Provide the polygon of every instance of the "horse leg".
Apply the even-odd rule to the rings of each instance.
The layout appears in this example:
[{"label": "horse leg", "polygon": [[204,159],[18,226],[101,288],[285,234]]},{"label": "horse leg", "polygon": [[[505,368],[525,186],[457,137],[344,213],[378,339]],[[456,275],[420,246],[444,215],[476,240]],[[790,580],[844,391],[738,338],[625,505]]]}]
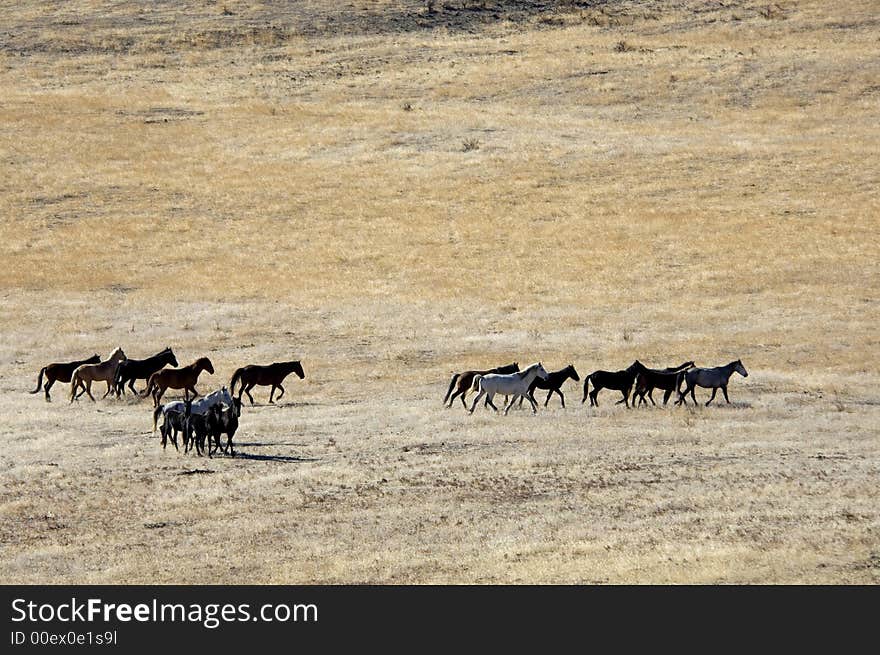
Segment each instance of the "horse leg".
[{"label": "horse leg", "polygon": [[110,381],[106,381],[107,386],[107,390],[103,396],[102,395],[102,399],[106,398],[113,390],[112,386]]},{"label": "horse leg", "polygon": [[[522,397],[522,395],[518,394],[514,394],[513,396],[513,400],[506,404],[504,412],[505,417],[506,416],[510,408],[514,403],[517,399],[518,397]],[[530,399],[530,403],[532,402]]]},{"label": "horse leg", "polygon": [[447,407],[452,407],[453,405],[454,400],[458,397],[461,392],[461,390],[457,389],[450,395],[448,402]]},{"label": "horse leg", "polygon": [[465,408],[466,409],[467,409],[466,396],[469,390],[465,389],[462,393],[460,397],[462,403]]},{"label": "horse leg", "polygon": [[[469,413],[472,414],[480,398],[484,396],[486,392],[481,390],[475,398],[473,403],[470,409],[469,408]],[[462,401],[464,404],[464,397],[462,394]],[[467,405],[464,406],[467,408]]]},{"label": "horse leg", "polygon": [[669,399],[671,395],[673,390],[669,389],[664,391],[663,405],[666,406]]},{"label": "horse leg", "polygon": [[710,399],[706,402],[706,406],[708,406],[714,399],[716,395],[718,387],[713,387]]},{"label": "horse leg", "polygon": [[537,413],[538,406],[537,403],[531,395],[527,395],[527,398],[532,406],[533,415]]},{"label": "horse leg", "polygon": [[598,407],[598,402],[597,397],[599,390],[599,388],[595,388],[589,393],[591,406],[594,406]]},{"label": "horse leg", "polygon": [[248,397],[252,405],[255,405],[254,400],[250,392],[250,390],[256,385],[252,383],[248,387],[244,388],[244,392]]},{"label": "horse leg", "polygon": [[549,389],[547,396],[545,400],[544,407],[547,407],[550,399],[554,391],[552,388],[550,391]]},{"label": "horse leg", "polygon": [[689,388],[694,405],[698,405],[695,397],[695,392],[696,384],[691,385]]},{"label": "horse leg", "polygon": [[728,404],[730,404],[729,397],[728,399],[727,386],[725,385],[721,387],[724,397]]},{"label": "horse leg", "polygon": [[94,402],[96,402],[94,397],[92,396],[91,391],[91,385],[92,381],[90,379],[86,384],[86,391],[88,395],[89,398]]},{"label": "horse leg", "polygon": [[561,391],[561,389],[556,389],[555,392],[559,395],[561,402],[562,409],[563,408],[565,408],[564,399],[564,395]]},{"label": "horse leg", "polygon": [[[653,406],[656,406],[656,403],[653,399],[652,394],[653,392],[653,388],[650,388],[647,393],[648,398]],[[644,401],[644,393],[642,396],[642,400]]]},{"label": "horse leg", "polygon": [[[80,398],[85,392],[85,384],[78,380],[74,383],[72,383],[72,387],[71,396],[72,397],[71,402]],[[79,392],[74,394],[77,390]]]},{"label": "horse leg", "polygon": [[283,396],[285,391],[282,385],[280,384],[276,384],[278,385],[274,385],[282,392],[276,397],[276,400],[280,400],[282,396]]},{"label": "horse leg", "polygon": [[190,392],[191,391],[193,395],[193,399],[194,399],[200,395],[198,391],[195,388],[194,384],[187,388]]},{"label": "horse leg", "polygon": [[270,404],[274,404],[273,395],[274,395],[275,387],[274,383],[271,387],[270,392],[270,396],[268,402]]},{"label": "horse leg", "polygon": [[[157,386],[153,392],[154,403],[154,407],[158,407],[162,396],[163,396],[167,388],[165,387]],[[185,396],[186,399],[186,393]]]},{"label": "horse leg", "polygon": [[48,379],[48,380],[44,388],[45,392],[45,397],[47,402],[51,402],[51,400],[49,392],[50,389],[53,385],[55,381],[54,379]]},{"label": "horse leg", "polygon": [[[135,379],[133,378],[129,381],[128,386],[129,388],[136,397],[139,393],[136,389],[134,385]],[[122,385],[123,390],[124,392],[124,385]]]},{"label": "horse leg", "polygon": [[498,409],[493,402],[494,394],[490,393],[488,394],[487,395],[487,399],[486,401],[489,406],[491,406],[497,413]]}]

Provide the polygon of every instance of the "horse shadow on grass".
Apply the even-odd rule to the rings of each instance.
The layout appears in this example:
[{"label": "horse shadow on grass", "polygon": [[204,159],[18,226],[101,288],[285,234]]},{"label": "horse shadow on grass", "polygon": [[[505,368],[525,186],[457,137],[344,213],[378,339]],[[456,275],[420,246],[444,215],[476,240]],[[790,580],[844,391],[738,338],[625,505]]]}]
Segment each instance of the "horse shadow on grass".
[{"label": "horse shadow on grass", "polygon": [[294,456],[272,455],[253,454],[239,451],[235,455],[234,459],[239,459],[257,461],[269,461],[283,463],[303,463],[320,461],[319,458],[302,457]]}]

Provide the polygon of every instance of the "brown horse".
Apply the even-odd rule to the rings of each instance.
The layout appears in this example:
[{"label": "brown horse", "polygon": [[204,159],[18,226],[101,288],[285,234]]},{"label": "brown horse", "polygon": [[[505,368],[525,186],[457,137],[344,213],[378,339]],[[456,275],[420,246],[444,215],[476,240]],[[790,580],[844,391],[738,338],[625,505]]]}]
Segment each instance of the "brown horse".
[{"label": "brown horse", "polygon": [[253,406],[254,400],[250,392],[255,385],[266,386],[271,385],[269,403],[274,405],[273,396],[276,388],[280,389],[279,400],[284,395],[284,389],[281,383],[288,374],[294,372],[300,379],[304,379],[304,372],[300,361],[289,361],[287,362],[277,362],[267,366],[250,365],[237,369],[232,376],[229,387],[230,392],[234,394],[234,389],[237,382],[241,382],[238,399],[240,403],[242,394],[246,393]]},{"label": "brown horse", "polygon": [[43,385],[43,375],[47,376],[44,390],[46,402],[51,402],[49,391],[55,382],[69,383],[73,373],[78,367],[84,364],[91,364],[101,362],[99,354],[95,354],[91,357],[77,361],[65,363],[52,363],[42,368],[39,373],[36,389],[28,393],[34,394],[38,393]]},{"label": "brown horse", "polygon": [[86,392],[93,403],[95,399],[91,393],[92,382],[103,381],[107,383],[107,390],[103,397],[109,395],[113,389],[112,384],[119,363],[127,358],[121,347],[117,347],[105,361],[95,364],[84,364],[76,368],[71,377],[70,403]]},{"label": "brown horse", "polygon": [[152,394],[154,401],[154,407],[158,407],[162,396],[168,388],[185,390],[185,398],[189,398],[190,391],[196,398],[199,394],[194,387],[201,372],[205,369],[210,374],[214,374],[214,369],[210,360],[206,357],[202,357],[187,366],[175,369],[167,368],[157,371],[149,377],[146,389],[141,394],[141,398]]}]

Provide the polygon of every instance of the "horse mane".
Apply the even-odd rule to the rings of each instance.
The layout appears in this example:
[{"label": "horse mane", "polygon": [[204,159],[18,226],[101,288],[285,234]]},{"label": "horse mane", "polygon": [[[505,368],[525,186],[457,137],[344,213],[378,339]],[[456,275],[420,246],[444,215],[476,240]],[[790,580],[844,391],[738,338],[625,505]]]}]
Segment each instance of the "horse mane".
[{"label": "horse mane", "polygon": [[541,362],[537,362],[528,366],[523,370],[515,373],[522,379],[524,379],[527,373],[531,371],[534,368],[541,365]]}]

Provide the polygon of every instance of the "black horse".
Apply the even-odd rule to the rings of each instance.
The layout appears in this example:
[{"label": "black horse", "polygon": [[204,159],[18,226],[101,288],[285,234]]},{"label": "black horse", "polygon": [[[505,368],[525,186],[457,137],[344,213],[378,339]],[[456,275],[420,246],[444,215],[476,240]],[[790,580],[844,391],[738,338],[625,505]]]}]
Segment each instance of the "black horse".
[{"label": "black horse", "polygon": [[[221,450],[220,435],[225,433],[227,437],[227,443],[222,446],[223,452],[235,456],[233,445],[233,438],[238,428],[242,405],[240,399],[233,399],[233,407],[224,408],[220,411],[209,415],[208,424],[209,437],[208,446],[208,456],[211,457],[212,453]],[[213,440],[214,450],[212,450],[212,438]]]},{"label": "black horse", "polygon": [[158,406],[154,412],[154,427],[159,414],[163,415],[164,421],[160,429],[162,449],[165,449],[169,438],[177,451],[179,450],[177,440],[177,433],[182,431],[186,450],[188,431],[187,425],[191,415],[191,408],[192,400],[188,398],[184,398],[184,411],[182,412],[172,410],[167,412],[162,412],[163,406]]},{"label": "black horse", "polygon": [[187,414],[186,420],[184,428],[183,437],[185,448],[184,452],[188,452],[191,448],[195,448],[197,455],[201,456],[205,447],[206,438],[207,439],[209,448],[213,426],[219,422],[222,409],[220,404],[211,405],[204,414]]},{"label": "black horse", "polygon": [[597,396],[600,390],[604,388],[621,391],[623,398],[615,404],[625,403],[629,407],[628,401],[630,392],[637,374],[648,369],[636,359],[627,369],[614,372],[599,370],[592,373],[585,378],[584,382],[582,403],[586,401],[588,395],[588,389],[591,381],[593,385],[593,390],[589,392],[591,406],[598,406]]},{"label": "black horse", "polygon": [[126,382],[131,391],[137,396],[139,392],[134,387],[135,380],[140,379],[147,380],[152,374],[161,369],[166,365],[177,367],[178,362],[171,348],[167,346],[164,350],[151,357],[142,360],[128,359],[121,362],[117,368],[114,379],[115,396],[120,397],[125,391]]},{"label": "black horse", "polygon": [[[579,376],[573,365],[570,364],[561,370],[550,372],[546,380],[536,377],[530,386],[528,392],[534,402],[534,390],[537,388],[549,390],[544,405],[546,408],[553,393],[558,394],[563,408],[565,407],[564,400],[564,396],[561,390],[561,386],[569,377],[576,381],[580,380]],[[519,406],[521,406],[524,398],[520,397]]]},{"label": "black horse", "polygon": [[637,401],[646,404],[645,395],[656,406],[655,402],[652,397],[652,393],[655,388],[664,389],[663,405],[666,405],[672,393],[678,389],[678,373],[696,365],[693,361],[688,361],[677,367],[670,367],[659,370],[646,368],[637,375],[634,383],[633,400],[635,405]]},{"label": "black horse", "polygon": [[73,373],[80,365],[100,363],[101,360],[99,354],[95,354],[87,359],[64,363],[52,363],[42,368],[39,373],[37,383],[37,387],[28,393],[34,394],[38,393],[43,385],[43,376],[46,375],[46,381],[44,390],[46,401],[51,401],[49,391],[56,381],[65,383],[69,383]]}]

